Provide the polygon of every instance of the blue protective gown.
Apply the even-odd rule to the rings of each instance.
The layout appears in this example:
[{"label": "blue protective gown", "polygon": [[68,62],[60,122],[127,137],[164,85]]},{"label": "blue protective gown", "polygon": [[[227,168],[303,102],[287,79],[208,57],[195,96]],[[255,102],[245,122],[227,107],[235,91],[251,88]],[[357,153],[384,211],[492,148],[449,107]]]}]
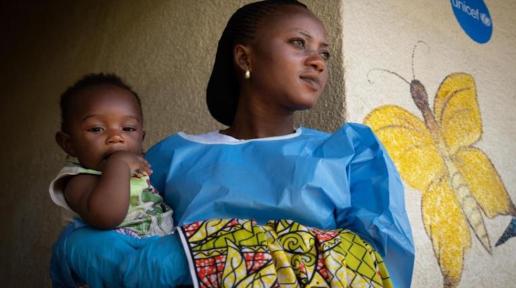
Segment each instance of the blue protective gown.
[{"label": "blue protective gown", "polygon": [[[164,195],[164,201],[174,209],[175,222],[179,225],[195,221],[216,218],[251,218],[263,223],[271,219],[291,219],[305,225],[326,229],[341,227],[349,229],[371,243],[383,256],[395,287],[410,287],[414,260],[414,249],[411,231],[405,209],[403,187],[398,174],[387,153],[369,128],[359,124],[347,124],[333,134],[300,127],[296,133],[288,136],[242,141],[230,144],[203,143],[178,134],[168,137],[150,149],[146,156],[154,171],[151,179],[153,186]],[[70,226],[62,235],[54,247],[51,271],[53,281],[63,286],[67,280],[78,277],[89,283],[112,283],[117,286],[135,287],[142,286],[160,287],[178,283],[188,278],[187,262],[176,234],[159,238],[155,237],[134,240],[112,231],[99,231],[87,227],[77,228]]]},{"label": "blue protective gown", "polygon": [[263,223],[271,219],[291,219],[308,226],[329,229],[339,227],[348,228],[370,242],[383,256],[391,275],[395,287],[410,287],[413,267],[414,249],[411,231],[405,208],[403,187],[396,169],[386,151],[369,128],[359,124],[347,124],[333,134],[300,127],[297,133],[290,137],[264,138],[229,144],[219,144],[196,142],[179,135],[172,136],[155,145],[146,155],[153,168],[154,172],[151,178],[153,185],[164,194],[165,201],[173,208],[175,221],[179,225],[199,220],[218,218],[251,218]]}]

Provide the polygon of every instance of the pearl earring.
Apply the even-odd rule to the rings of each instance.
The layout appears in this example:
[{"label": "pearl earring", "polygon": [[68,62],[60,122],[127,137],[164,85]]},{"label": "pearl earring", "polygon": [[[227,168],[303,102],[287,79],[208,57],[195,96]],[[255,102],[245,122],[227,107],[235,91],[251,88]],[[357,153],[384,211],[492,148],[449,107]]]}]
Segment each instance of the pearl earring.
[{"label": "pearl earring", "polygon": [[250,79],[251,75],[251,74],[250,70],[246,70],[244,74],[244,78],[246,79]]}]

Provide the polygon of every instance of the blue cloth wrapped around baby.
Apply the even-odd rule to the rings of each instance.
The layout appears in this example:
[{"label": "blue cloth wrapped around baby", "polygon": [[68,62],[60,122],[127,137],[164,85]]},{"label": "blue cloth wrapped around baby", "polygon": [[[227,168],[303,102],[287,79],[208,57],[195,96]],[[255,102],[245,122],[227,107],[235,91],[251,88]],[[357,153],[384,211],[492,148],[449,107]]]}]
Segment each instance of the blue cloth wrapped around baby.
[{"label": "blue cloth wrapped around baby", "polygon": [[[163,195],[166,203],[172,207],[176,224],[180,226],[194,221],[218,218],[236,218],[255,219],[259,224],[271,219],[291,219],[308,226],[324,229],[346,228],[358,234],[376,248],[383,257],[395,287],[410,287],[414,260],[414,249],[411,231],[405,209],[403,187],[399,175],[385,150],[368,127],[358,124],[347,124],[333,134],[300,127],[294,134],[277,137],[228,142],[206,141],[181,133],[168,137],[150,149],[146,156],[153,168],[152,183]],[[112,231],[100,231],[88,227],[77,220],[65,229],[54,246],[50,273],[55,287],[72,287],[81,280],[92,287],[141,287],[165,287],[189,283],[188,264],[177,234],[160,237],[135,238]]]}]

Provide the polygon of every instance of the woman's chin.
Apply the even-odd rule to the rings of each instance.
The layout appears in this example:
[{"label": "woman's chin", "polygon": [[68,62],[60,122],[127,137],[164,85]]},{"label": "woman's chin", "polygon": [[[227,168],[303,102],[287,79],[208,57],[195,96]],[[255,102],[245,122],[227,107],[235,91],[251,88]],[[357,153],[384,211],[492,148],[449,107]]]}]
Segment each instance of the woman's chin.
[{"label": "woman's chin", "polygon": [[303,101],[298,101],[292,106],[293,110],[294,111],[298,111],[309,110],[313,108],[316,104],[317,102],[317,98],[312,98],[314,97],[308,98],[308,97],[304,99],[300,99]]}]

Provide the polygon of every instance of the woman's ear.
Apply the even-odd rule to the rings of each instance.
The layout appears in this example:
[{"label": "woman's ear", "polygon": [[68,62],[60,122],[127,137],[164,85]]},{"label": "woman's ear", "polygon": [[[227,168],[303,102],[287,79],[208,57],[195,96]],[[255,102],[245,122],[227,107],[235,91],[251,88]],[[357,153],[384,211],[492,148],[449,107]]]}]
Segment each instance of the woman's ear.
[{"label": "woman's ear", "polygon": [[242,72],[242,76],[245,71],[250,71],[252,70],[251,63],[251,51],[250,47],[247,46],[242,44],[236,44],[233,51],[235,65],[239,67]]},{"label": "woman's ear", "polygon": [[55,139],[57,143],[62,149],[64,151],[69,155],[73,157],[77,157],[75,151],[71,142],[70,135],[64,132],[60,131],[55,133]]}]

